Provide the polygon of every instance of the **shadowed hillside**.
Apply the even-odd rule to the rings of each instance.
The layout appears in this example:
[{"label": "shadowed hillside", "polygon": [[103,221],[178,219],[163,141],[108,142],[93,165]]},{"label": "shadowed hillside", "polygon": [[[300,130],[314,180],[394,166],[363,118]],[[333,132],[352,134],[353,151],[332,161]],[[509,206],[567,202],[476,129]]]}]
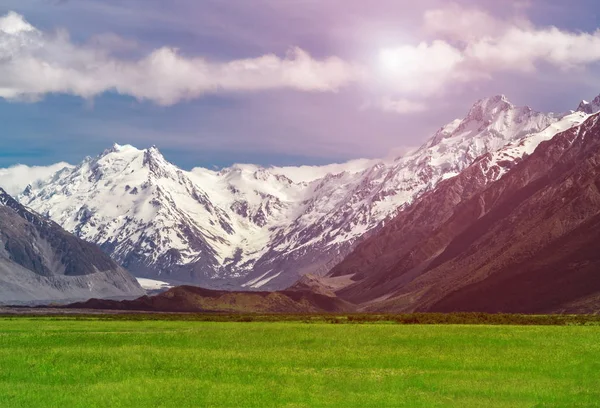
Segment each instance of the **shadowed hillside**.
[{"label": "shadowed hillside", "polygon": [[600,126],[597,114],[580,126],[564,132],[541,144],[533,154],[525,159],[498,181],[478,192],[478,172],[466,173],[447,181],[388,224],[381,233],[369,239],[332,271],[331,276],[350,276],[354,283],[338,291],[338,295],[346,300],[367,305],[365,309],[375,311],[445,311],[523,312],[530,313],[567,312],[586,313],[600,311],[600,228]]}]

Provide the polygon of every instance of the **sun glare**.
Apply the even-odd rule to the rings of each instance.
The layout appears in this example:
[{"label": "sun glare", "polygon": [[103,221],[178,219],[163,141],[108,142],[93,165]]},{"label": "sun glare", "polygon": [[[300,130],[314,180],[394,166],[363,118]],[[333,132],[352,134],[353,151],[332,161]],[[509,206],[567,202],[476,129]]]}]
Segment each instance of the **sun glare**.
[{"label": "sun glare", "polygon": [[384,71],[388,73],[392,73],[397,72],[401,68],[402,64],[402,59],[400,54],[397,50],[393,49],[381,49],[379,56],[379,60],[381,67]]}]

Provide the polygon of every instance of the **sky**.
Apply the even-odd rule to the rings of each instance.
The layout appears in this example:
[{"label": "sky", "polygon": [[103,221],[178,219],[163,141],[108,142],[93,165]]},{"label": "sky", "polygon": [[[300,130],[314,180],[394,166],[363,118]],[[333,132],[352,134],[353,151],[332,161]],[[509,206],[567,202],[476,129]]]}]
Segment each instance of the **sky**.
[{"label": "sky", "polygon": [[528,105],[537,110],[561,112],[576,108],[580,99],[591,99],[600,93],[600,5],[594,0],[467,1],[427,0],[155,0],[0,0],[0,168],[17,164],[46,165],[62,161],[76,163],[117,143],[145,148],[155,144],[168,159],[183,168],[228,166],[234,163],[253,163],[267,166],[324,164],[360,158],[390,157],[421,144],[443,125],[464,115],[477,99],[504,93],[515,105]]}]

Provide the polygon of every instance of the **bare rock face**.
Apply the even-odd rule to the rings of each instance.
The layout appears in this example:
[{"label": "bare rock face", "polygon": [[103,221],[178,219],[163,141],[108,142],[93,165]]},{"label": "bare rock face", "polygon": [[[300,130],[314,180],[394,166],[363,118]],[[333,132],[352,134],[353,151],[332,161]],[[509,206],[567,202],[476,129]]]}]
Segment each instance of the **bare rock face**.
[{"label": "bare rock face", "polygon": [[0,302],[56,301],[97,297],[121,297],[138,296],[145,293],[133,277],[94,245],[83,241],[65,231],[57,224],[38,215],[20,204],[0,188]]},{"label": "bare rock face", "polygon": [[600,130],[599,115],[590,116],[582,125],[567,130],[540,144],[536,150],[493,183],[487,184],[483,178],[485,166],[477,162],[459,176],[443,183],[397,217],[378,234],[367,240],[331,272],[331,276],[351,276],[354,283],[336,292],[340,297],[353,302],[367,304],[367,310],[406,311],[467,311],[536,313],[559,312],[600,312],[600,195]]}]

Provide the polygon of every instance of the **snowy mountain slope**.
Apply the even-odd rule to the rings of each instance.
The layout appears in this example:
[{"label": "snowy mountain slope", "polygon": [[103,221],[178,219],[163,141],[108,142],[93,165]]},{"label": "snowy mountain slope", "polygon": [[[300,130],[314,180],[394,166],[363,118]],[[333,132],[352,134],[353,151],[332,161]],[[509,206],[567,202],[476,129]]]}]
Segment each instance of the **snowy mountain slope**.
[{"label": "snowy mountain slope", "polygon": [[67,163],[62,162],[48,166],[34,166],[16,165],[9,168],[0,169],[0,187],[4,189],[7,193],[15,196],[19,194],[30,184],[34,184],[46,179],[58,171],[66,167],[73,167]]},{"label": "snowy mountain slope", "polygon": [[[457,175],[482,155],[494,153],[488,160],[514,161],[531,152],[540,141],[575,123],[587,114],[579,112],[564,118],[536,112],[526,107],[514,107],[502,95],[476,102],[464,120],[456,120],[443,127],[417,151],[394,160],[354,161],[344,166],[285,168],[264,168],[252,165],[236,165],[218,172],[199,168],[188,173],[167,162],[156,148],[141,150],[128,146],[116,146],[94,159],[88,159],[75,168],[63,170],[47,181],[30,187],[19,197],[22,202],[49,217],[84,239],[99,244],[118,261],[139,276],[174,282],[191,282],[217,288],[277,289],[287,287],[305,273],[324,274],[347,255],[360,239],[443,180]],[[497,180],[503,173],[497,170],[489,178]]]},{"label": "snowy mountain slope", "polygon": [[149,291],[156,291],[167,290],[173,287],[166,282],[165,282],[144,278],[137,278],[137,280],[140,285],[144,290]]}]

